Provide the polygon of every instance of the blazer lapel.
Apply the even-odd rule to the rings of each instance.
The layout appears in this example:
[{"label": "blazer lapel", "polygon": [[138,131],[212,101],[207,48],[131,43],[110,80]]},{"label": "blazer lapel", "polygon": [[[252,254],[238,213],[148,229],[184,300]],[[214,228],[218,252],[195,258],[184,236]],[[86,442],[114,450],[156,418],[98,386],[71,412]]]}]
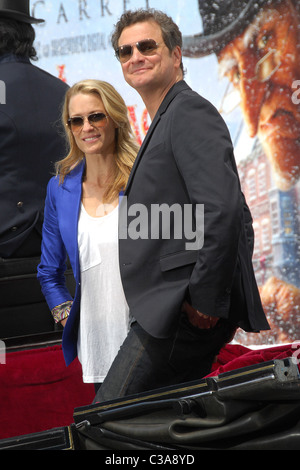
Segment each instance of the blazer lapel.
[{"label": "blazer lapel", "polygon": [[150,138],[152,135],[162,116],[166,111],[169,105],[172,101],[177,95],[179,93],[185,89],[190,89],[190,88],[185,81],[181,80],[181,81],[175,84],[169,91],[165,97],[158,110],[154,118],[144,139],[136,158],[130,174],[124,194],[126,195],[130,187],[133,177],[141,159],[145,152],[147,148]]},{"label": "blazer lapel", "polygon": [[134,163],[126,186],[124,194],[125,194],[125,196],[128,191],[134,174],[143,155],[148,144],[150,138],[156,126],[160,120],[160,115],[161,114],[157,113],[156,114],[153,121],[152,122],[144,139],[141,146]]}]

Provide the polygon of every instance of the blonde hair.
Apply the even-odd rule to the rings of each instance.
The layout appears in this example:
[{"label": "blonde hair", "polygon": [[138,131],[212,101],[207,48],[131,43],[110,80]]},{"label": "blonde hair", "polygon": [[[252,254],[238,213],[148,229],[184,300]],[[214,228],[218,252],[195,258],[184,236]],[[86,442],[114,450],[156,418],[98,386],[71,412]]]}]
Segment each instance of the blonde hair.
[{"label": "blonde hair", "polygon": [[84,154],[78,147],[76,143],[72,132],[69,127],[67,122],[69,118],[69,104],[72,97],[77,94],[96,94],[102,101],[106,111],[117,126],[116,133],[116,151],[117,155],[116,164],[116,174],[114,180],[107,190],[104,196],[104,202],[110,202],[117,197],[120,191],[124,190],[131,170],[139,148],[133,133],[128,116],[128,109],[123,99],[113,86],[104,81],[94,80],[89,79],[81,81],[75,84],[68,90],[66,94],[62,112],[62,119],[69,147],[69,152],[67,156],[56,163],[56,173],[60,178],[60,184],[64,181],[65,176],[81,162],[84,158]]}]

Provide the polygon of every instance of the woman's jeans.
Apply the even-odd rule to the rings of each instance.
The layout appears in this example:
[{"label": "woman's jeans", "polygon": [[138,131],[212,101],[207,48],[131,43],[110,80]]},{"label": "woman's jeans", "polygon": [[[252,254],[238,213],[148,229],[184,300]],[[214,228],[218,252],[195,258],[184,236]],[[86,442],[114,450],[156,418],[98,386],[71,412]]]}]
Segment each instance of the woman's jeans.
[{"label": "woman's jeans", "polygon": [[212,365],[221,348],[232,339],[235,327],[226,320],[220,319],[214,328],[208,329],[200,329],[191,325],[184,313],[182,313],[177,329],[173,335],[166,339],[157,339],[145,332],[138,323],[134,322],[121,348],[95,398],[94,403],[102,402],[159,388],[178,384],[190,381],[199,380],[210,373]]}]

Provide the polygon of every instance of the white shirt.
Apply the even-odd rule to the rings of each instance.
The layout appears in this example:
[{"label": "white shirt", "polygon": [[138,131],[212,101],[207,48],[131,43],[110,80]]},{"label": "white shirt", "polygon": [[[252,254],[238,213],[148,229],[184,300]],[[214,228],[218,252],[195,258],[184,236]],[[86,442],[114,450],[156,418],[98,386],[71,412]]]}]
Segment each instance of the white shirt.
[{"label": "white shirt", "polygon": [[128,333],[129,311],[124,293],[120,275],[118,249],[118,206],[106,216],[94,218],[88,215],[82,203],[78,227],[78,240],[81,276],[81,290],[80,323],[78,338],[78,357],[82,365],[84,382],[95,383],[103,381],[120,347]]}]

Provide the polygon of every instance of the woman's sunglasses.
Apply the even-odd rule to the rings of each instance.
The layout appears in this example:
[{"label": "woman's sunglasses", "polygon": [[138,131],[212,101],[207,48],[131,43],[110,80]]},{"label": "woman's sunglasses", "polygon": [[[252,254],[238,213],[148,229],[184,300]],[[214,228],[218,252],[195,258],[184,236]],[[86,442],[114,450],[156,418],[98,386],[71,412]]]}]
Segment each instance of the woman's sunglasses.
[{"label": "woman's sunglasses", "polygon": [[123,45],[116,49],[115,54],[117,58],[121,63],[125,63],[130,59],[133,54],[133,49],[135,45],[141,54],[145,56],[149,56],[154,55],[159,46],[159,45],[155,40],[151,39],[147,39],[136,42],[132,45]]},{"label": "woman's sunglasses", "polygon": [[[89,115],[86,117],[90,125],[98,127],[105,127],[107,123],[107,115],[103,114],[105,113],[93,113]],[[84,119],[86,118],[79,116],[75,116],[77,117],[72,117],[68,119],[67,123],[70,129],[75,132],[80,130],[84,125]]]}]

